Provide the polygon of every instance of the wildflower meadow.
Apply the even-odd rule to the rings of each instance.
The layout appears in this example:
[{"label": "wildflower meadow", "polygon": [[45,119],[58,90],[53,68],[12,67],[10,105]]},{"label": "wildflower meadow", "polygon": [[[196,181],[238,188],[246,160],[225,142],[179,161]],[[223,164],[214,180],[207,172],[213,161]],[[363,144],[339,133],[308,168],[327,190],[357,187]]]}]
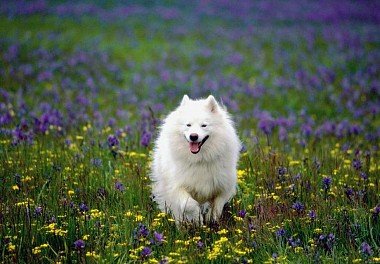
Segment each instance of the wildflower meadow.
[{"label": "wildflower meadow", "polygon": [[[376,1],[241,0],[185,1],[34,1],[18,0],[0,2],[0,263],[380,263],[380,20],[380,3]],[[225,206],[222,221],[198,226],[187,224],[177,226],[170,214],[160,211],[152,200],[149,174],[153,144],[162,119],[179,104],[184,93],[195,99],[212,95],[224,104],[234,119],[243,146],[238,167],[238,186],[236,196]]]}]

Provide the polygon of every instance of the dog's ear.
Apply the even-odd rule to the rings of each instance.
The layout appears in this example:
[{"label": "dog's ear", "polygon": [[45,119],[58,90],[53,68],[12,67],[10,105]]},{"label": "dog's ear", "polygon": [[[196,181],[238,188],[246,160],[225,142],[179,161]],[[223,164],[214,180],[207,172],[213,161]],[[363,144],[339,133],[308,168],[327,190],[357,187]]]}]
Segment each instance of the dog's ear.
[{"label": "dog's ear", "polygon": [[180,105],[182,106],[186,104],[190,101],[190,97],[189,99],[188,95],[185,94],[183,97],[183,98]]},{"label": "dog's ear", "polygon": [[206,104],[209,110],[214,113],[217,112],[218,108],[218,104],[214,97],[211,95],[210,94],[206,100]]}]

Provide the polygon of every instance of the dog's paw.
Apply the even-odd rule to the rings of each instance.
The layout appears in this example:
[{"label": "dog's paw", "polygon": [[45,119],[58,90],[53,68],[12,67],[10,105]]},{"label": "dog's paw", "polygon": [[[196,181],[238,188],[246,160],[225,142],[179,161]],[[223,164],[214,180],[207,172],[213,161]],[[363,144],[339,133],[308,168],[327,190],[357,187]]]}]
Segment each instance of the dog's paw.
[{"label": "dog's paw", "polygon": [[210,213],[212,209],[211,203],[207,202],[203,203],[201,206],[200,204],[201,213],[202,215],[206,215]]},{"label": "dog's paw", "polygon": [[212,204],[210,202],[206,202],[204,203],[200,206],[202,215],[204,220],[207,222],[211,221],[212,213],[213,209],[212,208]]},{"label": "dog's paw", "polygon": [[193,199],[188,199],[181,207],[181,213],[180,219],[183,221],[199,223],[203,222],[203,219],[200,206],[198,202]]}]

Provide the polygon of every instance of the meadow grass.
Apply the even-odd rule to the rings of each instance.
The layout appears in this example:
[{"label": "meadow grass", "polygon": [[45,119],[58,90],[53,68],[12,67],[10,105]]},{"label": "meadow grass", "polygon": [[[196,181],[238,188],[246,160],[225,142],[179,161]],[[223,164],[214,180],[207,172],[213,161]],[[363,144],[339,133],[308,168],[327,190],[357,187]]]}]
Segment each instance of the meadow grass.
[{"label": "meadow grass", "polygon": [[[0,163],[1,195],[0,202],[1,263],[329,263],[380,263],[379,115],[379,39],[376,24],[369,22],[351,21],[333,24],[315,22],[299,23],[297,19],[260,21],[249,26],[245,20],[209,16],[202,13],[185,13],[171,19],[161,17],[147,7],[142,14],[113,19],[112,15],[96,11],[93,16],[73,14],[59,16],[49,9],[37,14],[7,16],[4,10],[0,18],[0,74]],[[238,167],[238,193],[226,206],[220,223],[208,223],[202,226],[187,224],[178,227],[170,215],[160,211],[150,197],[149,169],[154,139],[161,119],[175,107],[185,92],[194,97],[212,94],[222,100],[232,114],[244,146]]]}]

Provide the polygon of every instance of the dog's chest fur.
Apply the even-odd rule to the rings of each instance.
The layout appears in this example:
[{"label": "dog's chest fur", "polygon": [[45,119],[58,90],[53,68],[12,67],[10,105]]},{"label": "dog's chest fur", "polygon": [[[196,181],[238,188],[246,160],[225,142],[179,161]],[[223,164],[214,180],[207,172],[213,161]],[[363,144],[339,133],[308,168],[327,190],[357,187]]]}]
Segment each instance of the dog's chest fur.
[{"label": "dog's chest fur", "polygon": [[228,184],[228,178],[227,174],[221,174],[220,169],[213,166],[200,166],[192,165],[191,170],[184,171],[182,176],[183,182],[183,187],[194,199],[200,203],[211,202],[219,195],[225,190]]}]

